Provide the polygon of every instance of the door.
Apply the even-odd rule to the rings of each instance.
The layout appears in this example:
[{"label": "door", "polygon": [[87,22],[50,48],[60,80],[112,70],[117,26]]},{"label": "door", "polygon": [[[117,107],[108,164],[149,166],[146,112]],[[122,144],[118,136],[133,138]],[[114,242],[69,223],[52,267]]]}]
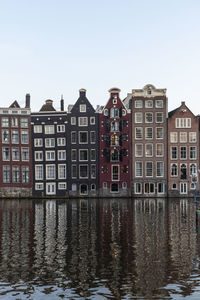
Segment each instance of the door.
[{"label": "door", "polygon": [[56,193],[56,183],[46,183],[46,194],[49,195],[55,195]]}]

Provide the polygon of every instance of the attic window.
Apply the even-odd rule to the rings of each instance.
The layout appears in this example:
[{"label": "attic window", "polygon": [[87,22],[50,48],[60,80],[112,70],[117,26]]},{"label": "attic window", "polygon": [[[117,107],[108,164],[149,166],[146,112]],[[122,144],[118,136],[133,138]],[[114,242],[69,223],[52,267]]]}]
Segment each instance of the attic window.
[{"label": "attic window", "polygon": [[146,93],[148,94],[146,95],[151,95],[151,90],[149,88]]},{"label": "attic window", "polygon": [[116,95],[113,99],[113,104],[117,104],[117,98]]},{"label": "attic window", "polygon": [[81,104],[80,107],[80,112],[86,112],[86,105],[85,104]]}]

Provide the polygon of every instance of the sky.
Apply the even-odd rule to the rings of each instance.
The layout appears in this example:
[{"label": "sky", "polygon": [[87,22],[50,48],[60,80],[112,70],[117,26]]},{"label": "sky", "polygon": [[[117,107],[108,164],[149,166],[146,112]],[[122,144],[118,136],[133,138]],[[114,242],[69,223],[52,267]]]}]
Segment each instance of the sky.
[{"label": "sky", "polygon": [[60,99],[62,94],[65,101],[65,110],[69,104],[74,104],[79,96],[79,89],[84,87],[87,91],[87,97],[94,107],[98,105],[105,105],[109,97],[108,90],[112,87],[117,87],[121,89],[121,99],[125,98],[132,90],[142,88],[147,84],[152,84],[157,88],[167,88],[169,111],[179,106],[182,100],[196,114],[200,114],[200,16],[200,0],[41,0],[0,0],[0,107],[7,107],[16,99],[23,108],[26,93],[31,93],[31,105],[32,111],[38,111],[46,99],[52,99],[57,110],[60,106]]}]

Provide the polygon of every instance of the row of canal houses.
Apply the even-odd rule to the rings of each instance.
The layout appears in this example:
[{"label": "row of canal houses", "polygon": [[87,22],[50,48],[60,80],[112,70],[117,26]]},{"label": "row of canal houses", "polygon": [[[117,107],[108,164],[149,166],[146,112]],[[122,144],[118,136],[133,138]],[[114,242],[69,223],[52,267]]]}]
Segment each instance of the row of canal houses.
[{"label": "row of canal houses", "polygon": [[96,111],[87,98],[85,89],[80,89],[78,99],[74,105],[69,105],[66,112],[64,105],[64,99],[60,100],[60,110],[55,110],[52,100],[47,100],[38,112],[31,112],[30,105],[30,94],[26,95],[24,108],[19,107],[19,102],[15,101],[7,108],[0,108],[0,158],[1,162],[0,173],[0,196],[30,196],[97,197],[139,197],[143,196],[163,197],[188,196],[194,194],[195,187],[199,191],[199,182],[195,183],[191,180],[193,175],[199,173],[199,116],[195,116],[183,102],[179,107],[168,113],[168,100],[166,94],[166,89],[157,89],[152,85],[148,84],[142,89],[133,89],[122,102],[120,98],[120,89],[114,88],[109,90],[110,96],[105,106],[97,106]]}]

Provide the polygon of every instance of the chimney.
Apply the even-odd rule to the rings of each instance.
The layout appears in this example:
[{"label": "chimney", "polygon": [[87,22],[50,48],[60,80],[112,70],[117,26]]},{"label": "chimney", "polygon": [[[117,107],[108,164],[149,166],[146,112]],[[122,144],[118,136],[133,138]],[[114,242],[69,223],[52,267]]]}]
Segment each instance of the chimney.
[{"label": "chimney", "polygon": [[30,94],[26,94],[25,101],[25,108],[30,108]]},{"label": "chimney", "polygon": [[64,111],[64,102],[63,95],[61,95],[60,107],[61,111]]},{"label": "chimney", "polygon": [[81,97],[85,97],[86,95],[86,89],[83,89],[83,88],[79,90],[80,96]]},{"label": "chimney", "polygon": [[181,101],[181,105],[185,105],[185,101]]}]

